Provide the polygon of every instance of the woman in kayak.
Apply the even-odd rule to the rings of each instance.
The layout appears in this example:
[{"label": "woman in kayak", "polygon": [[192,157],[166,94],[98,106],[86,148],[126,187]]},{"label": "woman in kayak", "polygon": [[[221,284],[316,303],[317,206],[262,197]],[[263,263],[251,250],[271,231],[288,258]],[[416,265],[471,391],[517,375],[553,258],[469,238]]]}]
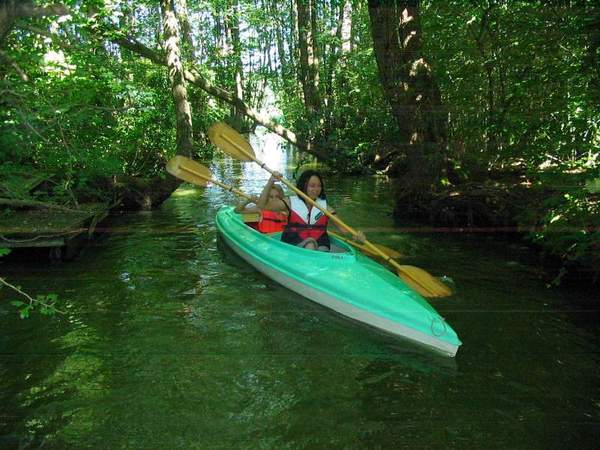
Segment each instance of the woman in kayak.
[{"label": "woman in kayak", "polygon": [[[288,207],[284,200],[284,193],[283,189],[280,185],[275,183],[276,179],[272,176],[264,187],[259,197],[255,197],[239,205],[235,209],[236,212],[254,212],[260,214],[260,219],[256,226],[257,230],[263,233],[270,233],[283,231],[284,227],[287,223],[288,219]],[[250,202],[255,203],[255,206],[248,206]]]},{"label": "woman in kayak", "polygon": [[[281,241],[308,249],[324,251],[330,251],[331,245],[327,230],[329,219],[319,208],[313,206],[298,196],[293,196],[283,199],[289,210],[288,222],[283,231]],[[312,170],[307,170],[302,173],[297,182],[297,188],[323,208],[335,216],[335,211],[327,205],[325,190],[322,178],[319,172]],[[364,242],[365,237],[360,231],[357,240]],[[273,178],[280,178],[280,174],[275,171]],[[346,233],[349,231],[340,228],[336,225],[339,231]]]}]

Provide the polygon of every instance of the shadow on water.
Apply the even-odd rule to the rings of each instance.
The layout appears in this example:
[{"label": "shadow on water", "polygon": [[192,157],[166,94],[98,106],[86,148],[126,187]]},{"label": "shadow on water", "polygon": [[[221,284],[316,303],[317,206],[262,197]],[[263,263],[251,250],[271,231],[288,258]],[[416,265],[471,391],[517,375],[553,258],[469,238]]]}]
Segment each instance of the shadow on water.
[{"label": "shadow on water", "polygon": [[33,317],[26,321],[19,320],[13,308],[7,305],[7,294],[1,297],[0,316],[2,320],[2,333],[0,339],[0,411],[0,448],[27,448],[35,443],[35,430],[40,429],[46,432],[63,427],[66,421],[59,415],[45,418],[33,419],[38,411],[47,409],[47,405],[60,398],[61,394],[48,387],[47,381],[59,369],[61,357],[68,358],[73,351],[63,350],[52,342],[64,332],[64,320]]}]

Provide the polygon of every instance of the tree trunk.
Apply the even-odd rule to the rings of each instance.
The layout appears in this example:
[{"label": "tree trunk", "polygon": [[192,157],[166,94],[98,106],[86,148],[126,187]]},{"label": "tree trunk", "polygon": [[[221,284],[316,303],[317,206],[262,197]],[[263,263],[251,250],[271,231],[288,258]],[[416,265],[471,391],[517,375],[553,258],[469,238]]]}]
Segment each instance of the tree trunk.
[{"label": "tree trunk", "polygon": [[[240,21],[239,12],[240,8],[238,0],[234,0],[226,16],[226,25],[233,57],[233,69],[234,76],[236,97],[244,102],[244,85],[243,68],[240,35]],[[232,106],[230,122],[233,127],[239,131],[243,130],[243,122],[244,114],[238,107]]]},{"label": "tree trunk", "polygon": [[161,0],[161,8],[163,16],[163,29],[165,42],[166,58],[170,76],[172,83],[172,91],[176,114],[176,132],[177,154],[191,157],[193,153],[193,140],[191,106],[187,99],[187,91],[183,65],[180,57],[179,38],[179,28],[177,19],[174,12],[172,0]]},{"label": "tree trunk", "polygon": [[311,0],[297,0],[299,44],[300,55],[299,68],[299,76],[302,87],[304,99],[304,104],[309,117],[312,117],[319,109],[321,104],[318,85],[319,81],[318,66],[318,61],[315,44],[313,10]]},{"label": "tree trunk", "polygon": [[339,23],[339,38],[341,42],[341,60],[344,64],[346,56],[353,50],[352,33],[352,2],[349,0],[344,0],[340,13]]},{"label": "tree trunk", "polygon": [[[227,91],[214,85],[208,80],[200,75],[196,70],[189,71],[185,70],[184,72],[186,80],[204,90],[209,94],[222,100],[229,104],[234,105],[242,110],[245,115],[297,147],[301,152],[305,152],[324,160],[328,159],[326,149],[321,149],[317,150],[311,147],[293,132],[269,119],[269,118],[250,107],[234,95]],[[130,39],[117,38],[113,41],[127,49],[160,65],[167,65],[165,58],[160,54],[137,41]]]},{"label": "tree trunk", "polygon": [[347,72],[346,68],[348,55],[351,50],[352,14],[352,5],[351,0],[343,0],[339,7],[335,29],[335,35],[337,39],[327,53],[330,55],[327,70],[326,70],[329,82],[327,84],[325,106],[325,120],[324,135],[327,136],[336,127],[340,125],[336,121],[332,113],[335,109],[337,101],[337,94],[341,92],[345,92],[347,88]]},{"label": "tree trunk", "polygon": [[284,76],[288,73],[286,52],[285,51],[281,16],[278,10],[278,4],[277,0],[266,0],[270,3],[268,3],[271,16],[275,18],[275,24],[274,22],[275,30],[277,51],[278,59],[279,59],[280,73]]},{"label": "tree trunk", "polygon": [[485,98],[487,105],[487,114],[484,131],[485,141],[485,150],[488,158],[495,154],[499,151],[500,143],[500,137],[498,132],[499,118],[499,113],[496,100],[496,92],[494,72],[498,70],[497,63],[494,59],[493,54],[493,49],[487,52],[485,38],[493,33],[490,27],[490,21],[494,6],[491,2],[483,12],[478,33],[473,35],[476,46],[481,59],[483,69],[487,83],[487,90]]},{"label": "tree trunk", "polygon": [[586,54],[583,59],[584,63],[583,67],[584,73],[591,75],[590,90],[591,95],[596,104],[600,104],[600,8],[597,6],[590,6],[588,11],[586,11],[588,19],[585,29],[588,41],[588,49]]},{"label": "tree trunk", "polygon": [[299,53],[299,46],[298,21],[297,0],[289,0],[290,10],[291,23],[290,27],[289,44],[289,58],[290,68],[292,69],[292,73],[296,75],[296,80],[300,80],[298,63],[300,58]]},{"label": "tree trunk", "polygon": [[183,39],[183,53],[188,60],[196,63],[196,53],[191,30],[187,5],[187,0],[175,0],[175,4],[176,16],[181,28],[181,32]]},{"label": "tree trunk", "polygon": [[393,176],[403,175],[406,182],[404,187],[416,195],[437,190],[442,174],[442,163],[445,151],[446,141],[447,113],[442,110],[440,95],[432,75],[431,68],[422,55],[420,40],[421,29],[419,24],[418,1],[382,0],[368,0],[374,49],[382,85],[399,129],[400,156],[406,157],[395,158],[389,167],[388,173]]}]

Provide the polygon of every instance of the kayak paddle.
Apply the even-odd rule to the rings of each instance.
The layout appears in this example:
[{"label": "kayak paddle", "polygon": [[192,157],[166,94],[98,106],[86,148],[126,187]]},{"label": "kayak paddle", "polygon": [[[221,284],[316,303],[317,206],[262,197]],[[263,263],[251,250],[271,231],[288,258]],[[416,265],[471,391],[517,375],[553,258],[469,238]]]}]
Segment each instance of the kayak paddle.
[{"label": "kayak paddle", "polygon": [[[375,253],[366,246],[353,241],[346,238],[338,234],[328,230],[328,234],[336,238],[337,239],[347,243],[359,249],[365,253],[377,257],[381,257],[380,253]],[[372,244],[388,255],[392,258],[396,259],[402,257],[402,254],[395,250],[380,244]]]},{"label": "kayak paddle", "polygon": [[203,187],[210,183],[217,185],[228,191],[232,192],[250,201],[251,197],[243,192],[233,187],[220,182],[220,181],[213,179],[211,171],[206,167],[199,163],[189,158],[179,155],[178,155],[168,160],[166,167],[167,171],[172,175],[183,180]]},{"label": "kayak paddle", "polygon": [[[172,175],[183,180],[199,186],[203,187],[210,183],[217,185],[228,191],[232,192],[247,200],[253,200],[250,196],[230,186],[213,179],[211,171],[203,165],[193,160],[183,156],[177,155],[167,162],[167,171]],[[340,240],[353,246],[372,256],[380,257],[380,254],[375,253],[365,246],[345,238],[338,234],[330,231],[329,234]],[[400,258],[402,255],[394,249],[378,244],[374,244],[393,258]]]},{"label": "kayak paddle", "polygon": [[[400,265],[382,250],[365,239],[364,245],[372,252],[380,256],[397,270],[397,274],[412,288],[425,297],[443,297],[452,295],[450,288],[424,270],[414,266]],[[253,161],[273,175],[274,171],[256,158],[253,148],[247,140],[235,130],[225,123],[219,122],[212,125],[207,132],[212,143],[217,147],[234,158],[244,161]],[[358,232],[346,224],[339,218],[320,206],[307,195],[286,179],[282,178],[280,180],[300,197],[313,206],[319,209],[335,223],[357,237]]]}]

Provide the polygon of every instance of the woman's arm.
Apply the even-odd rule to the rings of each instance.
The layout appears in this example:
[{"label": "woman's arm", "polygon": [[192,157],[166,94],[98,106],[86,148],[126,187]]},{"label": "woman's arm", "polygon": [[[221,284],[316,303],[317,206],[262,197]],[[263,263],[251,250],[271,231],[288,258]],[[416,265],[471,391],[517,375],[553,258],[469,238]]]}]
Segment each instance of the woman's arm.
[{"label": "woman's arm", "polygon": [[256,203],[256,204],[259,208],[264,209],[268,203],[269,197],[270,192],[273,186],[273,185],[277,179],[274,175],[271,175],[271,176],[263,188],[263,189]]}]

